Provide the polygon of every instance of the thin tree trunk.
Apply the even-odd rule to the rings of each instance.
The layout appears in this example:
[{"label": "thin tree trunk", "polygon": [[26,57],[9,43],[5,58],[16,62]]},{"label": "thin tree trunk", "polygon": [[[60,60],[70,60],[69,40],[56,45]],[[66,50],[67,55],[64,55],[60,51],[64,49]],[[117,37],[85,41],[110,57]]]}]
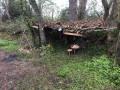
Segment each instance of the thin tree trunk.
[{"label": "thin tree trunk", "polygon": [[0,24],[2,24],[2,16],[0,14]]},{"label": "thin tree trunk", "polygon": [[70,17],[70,22],[74,21],[78,21],[77,6],[77,0],[69,0],[69,5]]},{"label": "thin tree trunk", "polygon": [[117,4],[115,0],[113,0],[112,9],[110,15],[109,19],[110,17],[110,22],[111,26],[116,27],[117,25],[116,18],[117,20]]},{"label": "thin tree trunk", "polygon": [[[120,26],[118,26],[119,34],[117,43],[116,47],[117,45],[116,50],[116,62],[114,62],[118,65],[120,65]],[[120,22],[118,22],[118,25],[120,25]]]},{"label": "thin tree trunk", "polygon": [[0,9],[0,24],[2,24],[2,14]]},{"label": "thin tree trunk", "polygon": [[113,0],[111,0],[109,4],[108,4],[107,0],[102,0],[102,2],[104,9],[104,22],[107,18],[108,20],[110,8],[113,2]]},{"label": "thin tree trunk", "polygon": [[40,12],[36,3],[35,0],[29,0],[29,2],[33,9],[36,17],[38,21],[39,25],[39,29],[41,41],[42,48],[44,48],[46,43],[46,39],[45,34],[43,27],[43,23],[44,24],[41,12]]},{"label": "thin tree trunk", "polygon": [[[2,24],[2,10],[0,8],[0,24]],[[0,6],[3,6],[1,4],[1,0],[0,1]]]},{"label": "thin tree trunk", "polygon": [[102,2],[104,9],[104,20],[106,20],[109,15],[109,6],[107,0],[102,0]]},{"label": "thin tree trunk", "polygon": [[104,9],[104,15],[103,19],[104,19],[105,26],[108,26],[110,23],[109,19],[110,21],[110,19],[109,15],[110,17],[109,13],[111,5],[112,7],[113,0],[110,0],[109,4],[107,1],[108,0],[102,0],[102,2]]},{"label": "thin tree trunk", "polygon": [[79,5],[78,18],[79,20],[84,18],[85,14],[86,7],[87,1],[88,0],[79,0]]},{"label": "thin tree trunk", "polygon": [[115,0],[113,0],[112,10],[111,13],[110,18],[112,19],[117,16],[117,4]]},{"label": "thin tree trunk", "polygon": [[8,18],[9,22],[11,22],[11,17],[9,13],[9,0],[5,0],[5,11]]},{"label": "thin tree trunk", "polygon": [[118,16],[117,21],[117,27],[119,31],[119,34],[117,43],[116,47],[117,45],[116,50],[116,64],[119,65],[120,65],[120,1],[118,0],[113,1],[116,3],[117,7],[117,18]]}]

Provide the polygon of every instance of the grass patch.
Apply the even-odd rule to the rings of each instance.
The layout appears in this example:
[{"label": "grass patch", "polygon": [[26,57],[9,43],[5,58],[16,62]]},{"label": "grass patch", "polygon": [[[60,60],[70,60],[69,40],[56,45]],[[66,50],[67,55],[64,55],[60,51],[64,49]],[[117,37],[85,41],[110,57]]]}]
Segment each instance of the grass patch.
[{"label": "grass patch", "polygon": [[[12,52],[10,51],[14,52],[19,55],[20,58],[32,59],[34,57],[38,58],[38,56],[34,53],[33,52],[30,54],[29,54],[25,52],[20,52],[17,50],[21,47],[14,41],[11,41],[0,39],[0,49],[6,52]],[[36,56],[35,57],[35,55],[36,55]]]},{"label": "grass patch", "polygon": [[[92,58],[93,61],[92,62],[90,61],[79,62],[73,63],[69,62],[68,64],[64,65],[63,65],[60,67],[56,68],[57,74],[58,72],[58,77],[62,79],[70,78],[72,81],[72,83],[70,84],[68,84],[68,88],[73,89],[94,89],[92,90],[97,89],[104,89],[111,88],[120,87],[119,84],[120,86],[120,80],[119,76],[120,72],[118,71],[120,70],[117,66],[117,69],[114,69],[113,66],[112,62],[113,60],[108,58],[106,55],[103,55],[98,58]],[[116,72],[116,77],[117,77],[115,80],[113,73],[115,74]]]},{"label": "grass patch", "polygon": [[11,50],[13,51],[16,50],[14,51],[18,50],[19,47],[16,42],[12,41],[9,41],[0,39],[0,49],[8,51],[12,51]]},{"label": "grass patch", "polygon": [[[47,72],[45,73],[38,73],[40,74],[36,73],[26,73],[24,74],[24,78],[20,78],[19,83],[15,86],[20,90],[47,90],[45,89],[55,90],[55,88],[53,84],[54,83],[52,83],[46,80],[48,79],[46,79],[48,74]],[[40,78],[43,77],[45,78]]]},{"label": "grass patch", "polygon": [[[90,46],[76,55],[72,57],[68,57],[67,55],[63,55],[63,54],[57,52],[55,53],[49,54],[40,58],[37,62],[38,63],[46,65],[47,63],[47,67],[51,70],[53,70],[57,73],[56,78],[57,78],[64,83],[61,84],[64,84],[66,88],[62,88],[65,89],[71,90],[69,89],[76,90],[80,89],[83,90],[91,90],[108,89],[120,89],[120,69],[119,67],[115,67],[113,63],[114,62],[113,58],[109,58],[106,54],[106,50],[105,47],[100,45],[101,46]],[[69,78],[70,82],[66,82]],[[61,88],[60,86],[59,89]]]},{"label": "grass patch", "polygon": [[[97,46],[89,46],[84,50],[82,50],[71,57],[68,56],[66,50],[68,47],[67,45],[65,46],[56,45],[46,46],[45,51],[46,55],[41,57],[33,63],[31,64],[37,65],[42,68],[36,73],[26,73],[25,75],[20,81],[17,86],[20,90],[25,89],[33,90],[38,89],[50,89],[57,90],[55,89],[72,90],[89,90],[114,89],[120,89],[120,69],[119,67],[115,67],[113,63],[113,58],[109,58],[106,54],[106,50],[104,46],[101,45]],[[3,40],[0,39],[0,49],[7,51],[15,51],[21,56],[26,58],[27,59],[32,58],[37,56],[30,54],[29,54],[22,52],[17,52],[19,45],[15,42],[11,41]],[[37,49],[36,53],[42,53],[41,50]]]}]

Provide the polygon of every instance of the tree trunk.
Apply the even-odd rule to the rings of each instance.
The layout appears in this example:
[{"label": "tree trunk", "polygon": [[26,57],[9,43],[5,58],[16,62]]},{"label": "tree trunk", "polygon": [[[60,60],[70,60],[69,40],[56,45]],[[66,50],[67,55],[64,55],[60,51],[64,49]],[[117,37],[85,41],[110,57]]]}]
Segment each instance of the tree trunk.
[{"label": "tree trunk", "polygon": [[104,15],[103,19],[104,19],[105,26],[108,26],[110,23],[109,19],[110,19],[109,15],[110,7],[112,6],[113,0],[110,0],[109,4],[107,1],[108,0],[102,0],[102,2],[104,9]]},{"label": "tree trunk", "polygon": [[[116,47],[117,45],[116,50],[116,64],[119,65],[120,65],[120,28],[118,28],[119,32],[119,34],[117,43]],[[120,25],[120,22],[117,24]]]},{"label": "tree trunk", "polygon": [[106,20],[109,15],[109,6],[107,0],[102,0],[102,2],[104,9],[104,22]]},{"label": "tree trunk", "polygon": [[0,9],[0,24],[2,24],[2,12],[1,14],[2,11]]},{"label": "tree trunk", "polygon": [[2,24],[2,16],[0,14],[0,24]]},{"label": "tree trunk", "polygon": [[69,5],[70,17],[70,22],[74,21],[78,21],[77,6],[77,0],[69,0]]},{"label": "tree trunk", "polygon": [[5,11],[8,18],[9,22],[11,22],[11,17],[9,13],[9,0],[5,0]]},{"label": "tree trunk", "polygon": [[84,18],[85,14],[86,7],[87,1],[88,0],[79,0],[79,11],[78,18],[79,20]]},{"label": "tree trunk", "polygon": [[41,12],[40,12],[36,3],[35,0],[29,0],[29,2],[33,9],[36,17],[38,21],[39,25],[39,29],[41,41],[42,48],[44,48],[46,43],[46,38],[45,33],[43,28],[43,24],[44,24]]},{"label": "tree trunk", "polygon": [[117,15],[117,4],[115,0],[113,0],[112,10],[111,13],[110,17],[111,19],[115,19],[115,18]]},{"label": "tree trunk", "polygon": [[116,0],[113,0],[112,10],[109,18],[110,18],[110,22],[111,26],[116,27],[117,25],[116,18],[117,20],[117,5]]},{"label": "tree trunk", "polygon": [[117,27],[119,31],[119,34],[117,43],[116,47],[117,45],[116,50],[116,64],[119,65],[120,65],[120,1],[118,0],[113,1],[116,3],[117,9],[117,18],[118,16],[117,21]]},{"label": "tree trunk", "polygon": [[[0,24],[2,24],[2,10],[0,8]],[[0,7],[1,5],[1,0],[0,1]]]}]

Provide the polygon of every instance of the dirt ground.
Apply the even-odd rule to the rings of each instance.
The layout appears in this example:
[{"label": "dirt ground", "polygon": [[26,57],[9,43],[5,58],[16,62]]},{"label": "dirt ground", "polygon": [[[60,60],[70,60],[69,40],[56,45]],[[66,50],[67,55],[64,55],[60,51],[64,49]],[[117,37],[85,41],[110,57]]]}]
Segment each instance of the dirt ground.
[{"label": "dirt ground", "polygon": [[[34,72],[38,69],[36,68],[31,67],[33,66],[28,65],[28,63],[21,61],[23,62],[15,60],[11,61],[4,61],[4,59],[8,56],[10,55],[5,53],[6,52],[0,51],[0,90],[18,90],[16,86],[15,87],[15,82],[13,82],[18,80],[16,79],[20,78],[17,76],[21,75],[25,72]],[[18,74],[19,72],[19,75]]]},{"label": "dirt ground", "polygon": [[[34,86],[35,90],[41,90],[41,89],[43,90],[44,86],[48,88],[45,90],[52,90],[53,86],[51,85],[56,85],[56,87],[59,87],[66,88],[65,83],[69,83],[72,82],[68,79],[67,79],[63,81],[62,80],[63,84],[62,82],[55,78],[56,73],[55,75],[54,71],[50,71],[47,66],[48,65],[33,66],[31,63],[27,62],[23,59],[19,58],[19,55],[16,59],[12,58],[15,60],[10,59],[8,56],[14,55],[13,56],[15,55],[10,53],[8,54],[3,51],[0,51],[0,90],[27,90],[25,89],[20,89],[16,86],[18,85],[23,81],[26,76],[24,75],[29,75],[26,77],[29,77],[28,79],[31,79],[31,77],[28,76],[33,76],[33,74],[35,74],[39,76],[39,80],[41,84],[42,82],[43,80],[44,82],[41,87]],[[29,84],[25,84],[30,82],[27,82],[27,79],[24,84],[23,84],[24,86],[28,85],[29,87]],[[53,84],[49,85],[49,82]]]}]

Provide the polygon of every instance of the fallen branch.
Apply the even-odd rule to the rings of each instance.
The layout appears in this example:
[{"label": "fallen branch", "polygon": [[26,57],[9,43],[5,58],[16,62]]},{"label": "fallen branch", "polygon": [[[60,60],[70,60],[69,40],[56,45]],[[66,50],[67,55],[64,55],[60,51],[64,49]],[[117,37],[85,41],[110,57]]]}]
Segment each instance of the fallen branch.
[{"label": "fallen branch", "polygon": [[16,31],[10,34],[13,35],[17,35],[22,34],[23,31],[21,30],[17,30],[19,31]]}]

